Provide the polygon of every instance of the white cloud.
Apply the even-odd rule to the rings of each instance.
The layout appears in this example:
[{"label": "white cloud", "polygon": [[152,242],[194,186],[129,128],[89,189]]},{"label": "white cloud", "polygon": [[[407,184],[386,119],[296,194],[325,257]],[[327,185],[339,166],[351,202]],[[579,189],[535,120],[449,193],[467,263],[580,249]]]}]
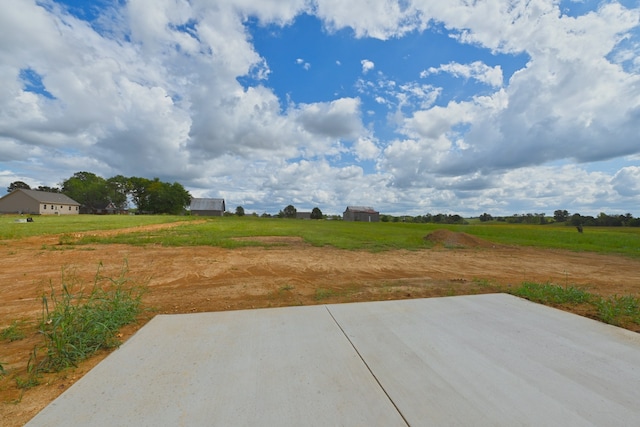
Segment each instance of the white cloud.
[{"label": "white cloud", "polygon": [[[224,0],[135,0],[113,4],[97,22],[89,23],[69,15],[55,2],[1,0],[0,29],[0,184],[30,178],[35,185],[52,185],[82,169],[106,175],[158,176],[181,181],[202,195],[220,193],[271,209],[273,203],[325,204],[337,212],[346,204],[371,204],[402,213],[495,211],[579,209],[589,212],[638,205],[640,112],[639,8],[606,1],[590,13],[575,17],[564,15],[557,0],[467,2],[463,0],[442,1],[330,0]],[[330,34],[346,29],[340,36],[386,40],[433,27],[480,54],[484,61],[450,56],[452,60],[424,65],[423,79],[440,72],[486,84],[483,94],[463,94],[388,72],[382,56],[357,61],[371,52],[356,52],[356,57],[334,61],[344,73],[353,72],[352,81],[316,100],[287,99],[272,86],[270,64],[256,49],[246,23],[255,19],[262,28],[292,25],[300,13],[316,14]],[[309,69],[308,77],[327,65],[304,50],[287,56],[288,66]],[[27,68],[37,74],[53,99],[28,89],[21,75]],[[498,63],[511,53],[528,58],[525,66],[511,75]],[[595,172],[586,163],[619,158],[617,173]],[[341,163],[346,156],[357,159],[353,164]]]},{"label": "white cloud", "polygon": [[300,58],[299,58],[295,60],[296,64],[301,65],[305,70],[309,70],[311,68],[311,64],[307,62]]},{"label": "white cloud", "polygon": [[362,66],[362,72],[363,74],[367,74],[367,73],[375,68],[375,66],[374,62],[371,61],[366,59],[364,59],[360,61]]},{"label": "white cloud", "polygon": [[491,67],[479,61],[476,61],[470,64],[461,64],[453,62],[436,67],[431,67],[428,69],[421,72],[420,77],[425,78],[431,74],[444,73],[448,73],[456,77],[461,77],[467,79],[471,78],[494,87],[501,87],[503,83],[503,76],[501,66],[499,65]]},{"label": "white cloud", "polygon": [[356,138],[360,133],[362,129],[360,106],[360,100],[356,98],[343,98],[327,103],[317,103],[300,106],[297,120],[307,132],[321,136],[333,138]]},{"label": "white cloud", "polygon": [[621,169],[615,174],[611,180],[613,187],[621,196],[634,197],[637,199],[640,192],[640,167],[636,166],[629,166]]},{"label": "white cloud", "polygon": [[379,154],[380,150],[374,141],[370,138],[364,137],[360,137],[354,144],[354,150],[356,155],[358,159],[363,160],[371,160],[376,158]]},{"label": "white cloud", "polygon": [[425,29],[427,21],[419,20],[415,8],[410,1],[397,2],[384,0],[380,1],[354,0],[347,2],[340,0],[319,0],[315,3],[317,15],[323,19],[327,28],[331,31],[337,31],[344,28],[351,28],[357,38],[371,37],[383,40],[404,35],[406,33],[418,29]]}]

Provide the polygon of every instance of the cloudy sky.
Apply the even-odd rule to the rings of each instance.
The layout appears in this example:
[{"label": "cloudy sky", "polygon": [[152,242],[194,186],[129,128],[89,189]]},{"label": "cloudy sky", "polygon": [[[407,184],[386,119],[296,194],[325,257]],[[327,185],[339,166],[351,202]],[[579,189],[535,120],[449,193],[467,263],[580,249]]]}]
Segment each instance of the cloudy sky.
[{"label": "cloudy sky", "polygon": [[300,212],[318,206],[325,213],[341,213],[347,205],[367,205],[389,214],[457,213],[466,216],[543,212],[552,215],[557,208],[588,215],[626,213],[640,216],[640,0],[615,1],[559,0],[398,0],[0,0],[0,196],[11,182],[21,180],[32,186],[56,186],[79,171],[89,171],[106,178],[120,174],[180,182],[196,197],[224,197],[230,210],[241,204],[247,212],[275,213],[292,203]]}]

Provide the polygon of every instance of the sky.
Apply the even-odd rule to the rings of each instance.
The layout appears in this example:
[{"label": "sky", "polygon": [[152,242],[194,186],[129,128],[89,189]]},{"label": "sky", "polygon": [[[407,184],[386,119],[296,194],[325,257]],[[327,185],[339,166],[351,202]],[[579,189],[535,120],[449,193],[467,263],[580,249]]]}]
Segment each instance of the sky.
[{"label": "sky", "polygon": [[223,197],[229,210],[242,205],[247,213],[276,213],[292,203],[300,212],[318,207],[326,214],[341,214],[347,206],[367,206],[391,215],[458,214],[468,217],[486,213],[496,216],[564,210],[584,215],[640,213],[640,0],[613,1],[567,0],[396,0],[0,0],[0,197],[14,180],[32,186],[57,186],[77,172],[87,171],[106,178],[122,174],[180,183],[195,197]]}]

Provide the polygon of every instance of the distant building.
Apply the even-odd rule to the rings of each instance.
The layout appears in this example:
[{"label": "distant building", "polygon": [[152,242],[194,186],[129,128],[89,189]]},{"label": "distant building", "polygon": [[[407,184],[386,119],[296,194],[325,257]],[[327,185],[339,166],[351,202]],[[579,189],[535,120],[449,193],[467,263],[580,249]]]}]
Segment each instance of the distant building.
[{"label": "distant building", "polygon": [[343,214],[343,220],[346,221],[376,222],[380,222],[380,214],[371,207],[357,206],[348,206]]},{"label": "distant building", "polygon": [[223,216],[226,209],[225,203],[224,199],[208,198],[192,198],[190,206],[191,215],[200,216]]},{"label": "distant building", "polygon": [[56,193],[43,191],[22,189],[17,189],[1,198],[0,199],[0,213],[47,215],[75,215],[79,214],[80,203],[61,193]]},{"label": "distant building", "polygon": [[311,219],[311,212],[296,212],[296,219]]},{"label": "distant building", "polygon": [[129,210],[117,206],[111,202],[105,202],[100,204],[99,204],[85,212],[83,208],[81,208],[82,213],[89,213],[101,215],[120,214],[127,214]]}]

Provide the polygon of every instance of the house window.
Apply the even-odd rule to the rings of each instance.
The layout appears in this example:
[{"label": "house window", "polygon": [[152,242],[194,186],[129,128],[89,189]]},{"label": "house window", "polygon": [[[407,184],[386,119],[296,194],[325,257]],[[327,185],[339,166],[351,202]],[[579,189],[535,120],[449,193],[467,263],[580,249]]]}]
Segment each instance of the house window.
[{"label": "house window", "polygon": [[47,205],[45,203],[44,207],[45,211],[47,209]]},{"label": "house window", "polygon": [[69,205],[68,210],[71,211],[71,206],[70,207]]}]

